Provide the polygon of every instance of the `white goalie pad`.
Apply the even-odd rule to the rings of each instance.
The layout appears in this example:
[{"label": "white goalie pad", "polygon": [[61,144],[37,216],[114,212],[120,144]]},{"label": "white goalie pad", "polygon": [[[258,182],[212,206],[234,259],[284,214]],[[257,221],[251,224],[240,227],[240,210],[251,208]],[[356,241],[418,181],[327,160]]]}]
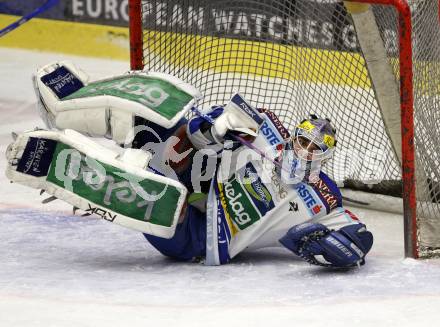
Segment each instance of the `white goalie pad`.
[{"label": "white goalie pad", "polygon": [[144,233],[170,239],[174,234],[176,226],[186,204],[187,189],[180,183],[167,177],[157,175],[144,170],[152,155],[137,149],[129,149],[125,154],[120,154],[104,147],[73,130],[55,131],[39,130],[20,134],[8,147],[6,152],[7,162],[6,176],[12,181],[37,189],[44,189],[47,193],[91,214],[97,215],[104,219]]},{"label": "white goalie pad", "polygon": [[[86,85],[89,81],[89,77],[86,73],[69,61],[61,61],[52,63],[39,68],[35,74],[33,74],[32,78],[35,92],[37,97],[39,114],[42,119],[48,128],[63,128],[56,125],[56,118],[58,113],[57,108],[57,104],[59,101],[59,97],[47,86],[41,81],[41,78],[53,72],[58,68],[63,66],[67,68],[67,70],[63,76],[48,81],[48,83],[56,84],[57,80],[62,80],[66,83],[71,85],[73,90],[79,87]],[[94,127],[98,135],[103,135],[107,132],[107,127],[103,125],[105,123],[103,119],[102,122],[98,121],[94,122],[99,124]],[[70,128],[74,129],[73,124]],[[72,122],[74,125],[76,122]]]},{"label": "white goalie pad", "polygon": [[135,71],[91,82],[85,73],[68,61],[61,61],[41,67],[33,77],[34,85],[43,119],[49,128],[72,129],[91,136],[103,136],[110,137],[118,143],[123,143],[133,128],[134,116],[139,116],[166,128],[172,127],[179,121],[201,96],[200,92],[192,86],[175,77],[164,73]]}]

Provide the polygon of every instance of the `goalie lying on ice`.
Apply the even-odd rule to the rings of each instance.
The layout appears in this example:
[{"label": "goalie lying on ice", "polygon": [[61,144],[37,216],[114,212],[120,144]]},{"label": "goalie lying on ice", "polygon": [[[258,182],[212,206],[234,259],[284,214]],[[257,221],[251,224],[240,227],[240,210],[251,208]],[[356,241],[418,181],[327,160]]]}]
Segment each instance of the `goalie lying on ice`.
[{"label": "goalie lying on ice", "polygon": [[[343,208],[341,195],[335,183],[321,171],[321,164],[330,158],[336,145],[336,134],[329,121],[312,115],[297,125],[291,136],[272,111],[256,110],[238,94],[233,95],[229,103],[223,106],[215,106],[203,114],[194,107],[201,94],[193,87],[174,77],[159,73],[134,72],[90,82],[85,74],[69,62],[58,62],[39,69],[34,78],[40,113],[49,129],[21,133],[7,149],[7,175],[11,180],[31,187],[44,189],[50,194],[92,214],[96,214],[107,220],[143,232],[147,240],[164,255],[183,260],[201,259],[211,266],[226,263],[243,250],[275,246],[283,246],[313,264],[334,267],[350,267],[362,264],[373,243],[372,235],[354,214]],[[87,136],[106,136],[121,145],[120,151],[114,151],[95,142]],[[188,121],[184,117],[191,108],[198,114]],[[246,139],[237,143],[237,136]]]}]

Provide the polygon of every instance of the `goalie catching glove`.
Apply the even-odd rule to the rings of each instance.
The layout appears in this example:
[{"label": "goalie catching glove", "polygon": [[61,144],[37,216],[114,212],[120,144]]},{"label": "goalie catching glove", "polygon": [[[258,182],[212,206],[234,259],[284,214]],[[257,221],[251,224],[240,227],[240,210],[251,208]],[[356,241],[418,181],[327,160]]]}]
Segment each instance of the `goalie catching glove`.
[{"label": "goalie catching glove", "polygon": [[341,228],[337,231],[330,230],[322,224],[316,223],[303,223],[293,227],[279,240],[281,244],[296,254],[312,264],[329,267],[346,268],[364,264],[366,255],[372,247],[373,241],[373,237],[364,224],[359,223],[346,226]]}]

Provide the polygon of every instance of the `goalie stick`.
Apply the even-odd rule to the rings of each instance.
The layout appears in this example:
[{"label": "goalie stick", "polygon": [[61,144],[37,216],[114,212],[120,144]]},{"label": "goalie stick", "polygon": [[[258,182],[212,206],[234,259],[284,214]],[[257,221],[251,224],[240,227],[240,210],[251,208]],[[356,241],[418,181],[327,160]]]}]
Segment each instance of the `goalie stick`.
[{"label": "goalie stick", "polygon": [[37,8],[32,12],[22,17],[4,28],[0,30],[0,37],[2,37],[3,36],[27,22],[31,19],[49,9],[55,5],[58,4],[59,0],[49,0],[44,3],[44,4]]}]

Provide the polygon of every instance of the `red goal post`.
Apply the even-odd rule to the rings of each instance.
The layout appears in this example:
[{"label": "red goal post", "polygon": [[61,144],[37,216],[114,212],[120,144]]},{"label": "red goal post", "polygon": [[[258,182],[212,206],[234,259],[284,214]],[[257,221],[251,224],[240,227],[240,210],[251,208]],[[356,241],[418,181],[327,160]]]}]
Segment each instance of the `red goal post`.
[{"label": "red goal post", "polygon": [[[404,231],[405,255],[408,257],[418,258],[419,254],[417,240],[416,194],[415,165],[414,136],[414,111],[413,88],[413,70],[412,47],[412,33],[411,10],[406,0],[357,0],[358,3],[379,4],[389,5],[394,7],[398,13],[399,17],[399,41],[400,51],[399,55],[400,71],[400,98],[401,120],[402,154],[403,205],[404,207]],[[350,3],[355,1],[348,0]]]},{"label": "red goal post", "polygon": [[129,26],[130,48],[130,66],[132,70],[142,70],[144,66],[143,63],[143,38],[142,27],[143,29],[142,19],[141,0],[129,0],[128,8],[129,14]]},{"label": "red goal post", "polygon": [[[413,79],[413,53],[411,8],[406,0],[346,0],[346,2],[361,4],[383,5],[392,6],[398,14],[399,62],[400,116],[401,144],[401,166],[402,190],[404,219],[405,255],[408,257],[418,258],[419,256],[417,213],[416,180],[415,150],[414,131],[414,102]],[[140,70],[144,68],[144,39],[142,5],[142,0],[129,0],[130,53],[131,69],[136,70]]]}]

